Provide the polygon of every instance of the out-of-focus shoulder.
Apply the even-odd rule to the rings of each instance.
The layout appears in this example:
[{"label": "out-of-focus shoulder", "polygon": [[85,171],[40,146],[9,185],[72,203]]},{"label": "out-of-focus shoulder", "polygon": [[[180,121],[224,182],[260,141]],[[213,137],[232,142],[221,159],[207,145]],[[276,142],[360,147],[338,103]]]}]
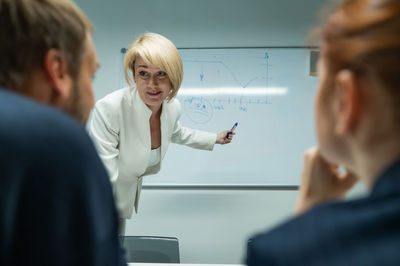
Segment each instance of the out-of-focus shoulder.
[{"label": "out-of-focus shoulder", "polygon": [[2,147],[8,146],[13,147],[11,150],[21,154],[25,153],[42,154],[42,152],[48,152],[59,149],[70,149],[75,146],[79,150],[91,144],[87,134],[84,128],[78,121],[61,111],[52,107],[37,103],[29,99],[11,92],[0,91],[0,137],[3,141]]}]

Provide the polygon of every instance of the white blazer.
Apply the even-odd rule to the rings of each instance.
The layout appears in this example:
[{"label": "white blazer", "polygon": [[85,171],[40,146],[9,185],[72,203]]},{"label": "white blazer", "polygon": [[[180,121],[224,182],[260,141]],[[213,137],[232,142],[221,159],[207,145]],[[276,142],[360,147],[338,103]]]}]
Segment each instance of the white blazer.
[{"label": "white blazer", "polygon": [[164,101],[162,106],[161,121],[161,162],[148,169],[151,150],[151,140],[149,119],[152,113],[140,98],[136,88],[123,88],[112,93],[97,102],[91,116],[88,127],[89,133],[93,140],[100,156],[109,174],[113,187],[120,218],[131,218],[134,206],[137,213],[143,176],[159,172],[161,164],[170,142],[186,145],[197,149],[212,150],[216,140],[217,134],[185,128],[180,125],[179,119],[181,115],[181,106],[178,100],[174,99],[170,102]]}]

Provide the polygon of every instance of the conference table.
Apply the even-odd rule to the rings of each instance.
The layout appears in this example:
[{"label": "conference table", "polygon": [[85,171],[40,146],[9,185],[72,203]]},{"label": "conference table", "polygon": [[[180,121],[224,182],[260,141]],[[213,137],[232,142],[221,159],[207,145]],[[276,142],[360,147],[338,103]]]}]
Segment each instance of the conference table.
[{"label": "conference table", "polygon": [[200,264],[182,263],[128,263],[129,266],[246,266],[242,264]]}]

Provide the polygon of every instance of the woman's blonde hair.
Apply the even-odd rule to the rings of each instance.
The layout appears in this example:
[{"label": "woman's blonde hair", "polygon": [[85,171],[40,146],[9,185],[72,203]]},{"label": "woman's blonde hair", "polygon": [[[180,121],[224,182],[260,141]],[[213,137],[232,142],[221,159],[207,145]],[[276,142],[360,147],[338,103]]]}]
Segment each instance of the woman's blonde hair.
[{"label": "woman's blonde hair", "polygon": [[[180,55],[177,49],[173,43],[162,35],[155,33],[145,33],[138,37],[129,47],[124,58],[124,72],[127,83],[131,86],[133,85],[134,66],[136,60],[139,56],[148,64],[150,64],[166,72],[171,82],[172,87],[167,98],[168,101],[172,100],[176,95],[182,82],[183,76],[183,67]],[[129,74],[129,69],[133,73]]]}]

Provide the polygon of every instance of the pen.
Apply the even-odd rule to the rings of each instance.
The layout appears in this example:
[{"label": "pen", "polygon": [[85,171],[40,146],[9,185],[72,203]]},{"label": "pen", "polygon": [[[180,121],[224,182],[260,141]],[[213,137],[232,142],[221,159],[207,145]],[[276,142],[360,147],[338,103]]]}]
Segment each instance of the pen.
[{"label": "pen", "polygon": [[238,124],[238,122],[236,122],[233,126],[231,130],[229,131],[231,132],[228,132],[225,138],[228,138],[236,128]]}]

